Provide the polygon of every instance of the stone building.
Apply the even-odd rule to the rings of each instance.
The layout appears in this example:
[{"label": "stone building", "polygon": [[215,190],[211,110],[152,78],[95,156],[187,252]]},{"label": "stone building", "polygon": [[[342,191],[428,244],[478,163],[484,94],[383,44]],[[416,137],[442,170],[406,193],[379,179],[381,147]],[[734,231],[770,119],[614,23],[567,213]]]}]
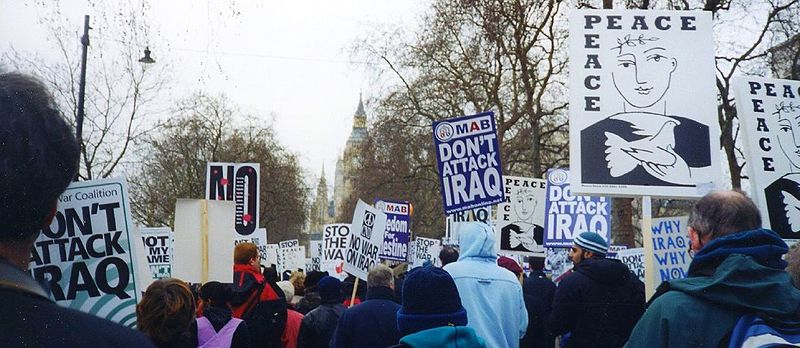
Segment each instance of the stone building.
[{"label": "stone building", "polygon": [[366,115],[361,97],[359,97],[359,101],[356,112],[353,117],[353,124],[350,136],[347,141],[343,152],[337,160],[335,175],[334,190],[334,216],[339,216],[347,202],[352,191],[354,174],[359,162],[359,153],[366,135]]}]

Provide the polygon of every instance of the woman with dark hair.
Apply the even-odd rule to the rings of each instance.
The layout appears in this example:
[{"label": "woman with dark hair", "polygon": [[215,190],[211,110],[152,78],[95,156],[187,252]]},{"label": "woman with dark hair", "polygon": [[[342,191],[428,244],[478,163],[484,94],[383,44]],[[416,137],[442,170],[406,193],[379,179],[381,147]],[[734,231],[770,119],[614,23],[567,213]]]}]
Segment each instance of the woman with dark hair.
[{"label": "woman with dark hair", "polygon": [[197,339],[192,328],[196,326],[195,319],[195,303],[190,289],[186,283],[177,279],[170,278],[161,280],[157,280],[148,287],[141,301],[136,308],[138,329],[150,338],[157,347],[197,347]]},{"label": "woman with dark hair", "polygon": [[247,325],[243,320],[232,317],[232,312],[228,305],[228,301],[233,297],[233,292],[230,286],[215,281],[211,281],[203,285],[200,290],[200,295],[203,300],[204,307],[203,316],[197,319],[197,347],[251,347],[251,339]]}]

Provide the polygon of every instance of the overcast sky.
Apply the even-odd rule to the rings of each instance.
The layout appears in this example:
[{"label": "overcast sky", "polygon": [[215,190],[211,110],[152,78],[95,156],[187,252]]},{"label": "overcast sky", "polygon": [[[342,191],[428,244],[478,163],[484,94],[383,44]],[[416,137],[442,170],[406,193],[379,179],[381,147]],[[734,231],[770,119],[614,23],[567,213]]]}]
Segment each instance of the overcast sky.
[{"label": "overcast sky", "polygon": [[[239,106],[267,120],[271,119],[281,142],[292,151],[300,155],[302,165],[316,177],[324,163],[328,182],[332,185],[336,159],[349,135],[360,91],[367,97],[375,95],[370,76],[363,68],[353,63],[348,49],[355,40],[374,28],[386,25],[398,25],[413,29],[427,2],[422,0],[384,1],[207,1],[171,0],[167,1],[152,1],[146,18],[160,35],[161,43],[170,46],[165,50],[154,42],[153,57],[159,62],[168,62],[174,69],[172,73],[172,95],[177,99],[201,88],[211,93],[224,92]],[[43,11],[31,1],[0,0],[0,53],[13,45],[18,50],[35,53],[47,58],[55,55],[53,45],[47,41],[47,29],[36,21]],[[94,10],[84,1],[61,1],[63,14],[72,20],[77,31],[81,30],[84,13],[96,17]]]}]

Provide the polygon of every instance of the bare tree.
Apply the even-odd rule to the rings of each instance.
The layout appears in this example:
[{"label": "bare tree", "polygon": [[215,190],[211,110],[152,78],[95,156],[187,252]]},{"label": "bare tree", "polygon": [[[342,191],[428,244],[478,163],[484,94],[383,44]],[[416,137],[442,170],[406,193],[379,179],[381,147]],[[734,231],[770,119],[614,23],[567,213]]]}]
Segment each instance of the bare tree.
[{"label": "bare tree", "polygon": [[[168,80],[168,66],[162,62],[150,68],[138,62],[146,46],[157,46],[146,22],[147,3],[130,3],[126,6],[110,8],[105,4],[90,3],[97,13],[92,19],[89,54],[87,62],[86,104],[81,149],[81,165],[79,177],[86,180],[108,177],[118,168],[130,150],[134,140],[149,131],[156,123],[152,116],[155,106],[154,99],[166,88]],[[38,4],[42,13],[38,23],[47,27],[56,57],[52,58],[20,51],[13,48],[1,56],[0,61],[12,68],[39,76],[49,86],[61,108],[72,122],[76,121],[79,89],[80,55],[80,25],[64,18],[58,2]]]},{"label": "bare tree", "polygon": [[304,226],[307,216],[309,189],[303,180],[304,175],[297,158],[278,143],[272,128],[262,125],[263,121],[250,116],[242,116],[238,108],[231,104],[225,96],[210,96],[199,93],[180,102],[174,113],[174,118],[147,137],[143,149],[145,154],[138,174],[131,178],[133,215],[139,221],[150,226],[165,225],[170,227],[173,223],[176,198],[203,198],[205,190],[206,166],[208,162],[259,163],[261,168],[260,219],[262,226],[267,228],[270,241],[275,241],[296,238]]}]

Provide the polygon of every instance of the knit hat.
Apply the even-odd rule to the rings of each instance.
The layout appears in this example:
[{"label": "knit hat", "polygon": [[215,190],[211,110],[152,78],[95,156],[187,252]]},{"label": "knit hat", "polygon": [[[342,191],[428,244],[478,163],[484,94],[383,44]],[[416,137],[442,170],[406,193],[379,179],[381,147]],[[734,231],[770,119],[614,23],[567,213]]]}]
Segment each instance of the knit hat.
[{"label": "knit hat", "polygon": [[516,261],[510,258],[505,256],[499,257],[497,262],[498,266],[506,269],[518,276],[523,272],[523,270]]},{"label": "knit hat", "polygon": [[403,284],[402,293],[402,306],[397,313],[397,323],[401,336],[405,336],[427,329],[444,326],[465,326],[467,322],[467,313],[462,305],[460,297],[454,281],[449,273],[440,268],[432,267],[420,267],[409,272]]},{"label": "knit hat", "polygon": [[277,282],[277,284],[281,289],[284,292],[285,296],[287,302],[291,302],[291,301],[294,296],[294,286],[288,281],[279,281],[281,282]]},{"label": "knit hat", "polygon": [[584,232],[574,238],[574,245],[578,246],[588,251],[604,256],[607,254],[609,247],[607,243],[599,234],[592,232]]},{"label": "knit hat", "polygon": [[221,304],[227,302],[231,300],[233,296],[233,292],[230,284],[225,284],[215,281],[211,281],[204,284],[200,289],[200,295],[201,299],[206,300],[210,300],[217,304]]},{"label": "knit hat", "polygon": [[316,291],[316,287],[319,281],[324,277],[329,275],[327,271],[323,272],[317,271],[310,271],[306,276],[303,284],[308,291]]},{"label": "knit hat", "polygon": [[329,276],[325,276],[318,282],[317,287],[323,304],[327,304],[341,302],[343,301],[340,288],[341,288],[341,281],[334,277]]}]

